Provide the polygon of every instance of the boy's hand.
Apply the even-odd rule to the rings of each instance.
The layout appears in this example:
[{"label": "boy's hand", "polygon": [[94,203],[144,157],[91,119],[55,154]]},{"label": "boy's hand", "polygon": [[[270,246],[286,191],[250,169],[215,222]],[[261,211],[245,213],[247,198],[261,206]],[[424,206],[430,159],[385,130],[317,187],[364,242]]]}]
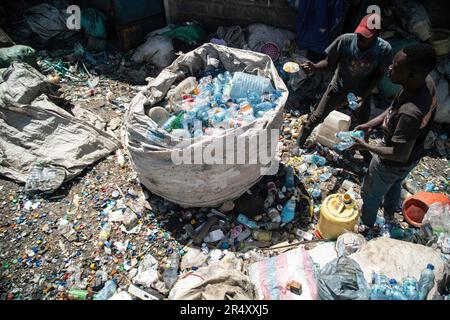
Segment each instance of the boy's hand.
[{"label": "boy's hand", "polygon": [[306,74],[310,75],[316,71],[316,67],[315,64],[310,61],[308,61],[300,65],[304,70]]},{"label": "boy's hand", "polygon": [[367,149],[367,142],[363,140],[358,138],[352,137],[354,141],[354,146],[353,144],[352,149],[357,150],[362,150]]}]

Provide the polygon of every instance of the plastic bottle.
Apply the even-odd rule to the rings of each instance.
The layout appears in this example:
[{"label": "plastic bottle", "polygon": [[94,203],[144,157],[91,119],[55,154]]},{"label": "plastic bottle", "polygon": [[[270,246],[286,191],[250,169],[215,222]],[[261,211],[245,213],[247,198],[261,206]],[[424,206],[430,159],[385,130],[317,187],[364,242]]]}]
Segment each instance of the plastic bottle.
[{"label": "plastic bottle", "polygon": [[257,227],[257,223],[255,221],[248,219],[249,218],[242,214],[239,214],[237,221],[242,224],[251,229],[256,229]]},{"label": "plastic bottle", "polygon": [[105,223],[102,227],[102,228],[99,235],[99,240],[103,242],[107,241],[109,239],[111,232],[111,225],[109,223]]},{"label": "plastic bottle", "polygon": [[341,142],[337,144],[335,144],[333,145],[333,149],[341,152],[352,147],[354,144],[354,142],[352,141],[343,141],[345,142]]},{"label": "plastic bottle", "polygon": [[178,273],[180,258],[179,254],[175,251],[171,256],[169,260],[170,266],[164,270],[163,276],[164,282],[166,286],[167,289],[171,289],[177,280],[178,278]]},{"label": "plastic bottle", "polygon": [[123,168],[125,165],[125,159],[122,149],[119,148],[116,152],[117,162],[119,166]]},{"label": "plastic bottle", "polygon": [[389,282],[388,299],[391,300],[408,300],[406,296],[403,293],[403,291],[401,287],[400,287],[395,279],[390,279]]},{"label": "plastic bottle", "polygon": [[309,163],[318,165],[319,166],[325,166],[326,164],[326,160],[324,157],[317,155],[307,155],[305,156],[304,157],[305,161]]},{"label": "plastic bottle", "polygon": [[249,103],[253,108],[262,102],[261,97],[261,95],[256,92],[252,91],[254,92],[249,92],[248,96],[247,94],[247,99]]},{"label": "plastic bottle", "polygon": [[390,238],[390,226],[387,224],[385,224],[381,226],[381,230],[380,231],[381,236]]},{"label": "plastic bottle", "polygon": [[330,179],[332,175],[332,173],[333,172],[330,171],[326,172],[320,175],[319,178],[321,182],[324,182]]},{"label": "plastic bottle", "polygon": [[291,222],[294,219],[296,206],[296,201],[295,197],[292,197],[285,205],[282,211],[281,216],[281,223],[284,224]]},{"label": "plastic bottle", "polygon": [[255,117],[259,118],[263,116],[265,112],[272,110],[275,105],[273,103],[269,102],[262,102],[253,107],[254,115]]},{"label": "plastic bottle", "polygon": [[116,280],[110,280],[106,282],[104,286],[94,298],[94,300],[107,300],[112,297],[115,293],[117,289],[117,285],[115,281]]},{"label": "plastic bottle", "polygon": [[253,238],[256,240],[260,241],[264,241],[268,242],[271,241],[272,237],[272,232],[270,231],[256,230],[254,231],[253,232]]},{"label": "plastic bottle", "polygon": [[403,279],[402,284],[403,292],[405,296],[406,296],[408,300],[417,300],[418,298],[418,285],[417,280],[413,277],[407,277]]},{"label": "plastic bottle", "polygon": [[287,166],[286,169],[285,186],[287,190],[291,190],[295,189],[294,173],[294,169],[290,166]]},{"label": "plastic bottle", "polygon": [[271,92],[275,90],[272,85],[270,79],[263,77],[249,74],[241,72],[235,72],[233,76],[233,83],[231,92],[231,96],[233,99],[246,98],[249,91],[250,92],[255,92],[261,95],[266,92]]},{"label": "plastic bottle", "polygon": [[182,125],[184,117],[185,111],[181,111],[177,116],[174,115],[169,118],[163,126],[163,129],[167,131],[167,132],[171,132],[174,129],[178,128],[182,128]]},{"label": "plastic bottle", "polygon": [[353,141],[352,137],[353,138],[355,138],[364,139],[365,137],[364,131],[360,130],[356,131],[343,131],[336,133],[336,138],[346,141]]},{"label": "plastic bottle", "polygon": [[269,208],[274,203],[276,199],[277,190],[275,183],[271,182],[270,182],[268,183],[267,184],[267,189],[268,195],[265,200],[264,204],[265,208]]},{"label": "plastic bottle", "polygon": [[321,196],[321,192],[320,185],[317,183],[315,183],[311,192],[311,196],[314,198],[319,198]]},{"label": "plastic bottle", "polygon": [[418,282],[418,296],[419,300],[426,300],[428,294],[434,286],[435,275],[433,269],[434,271],[434,267],[432,264],[428,264],[426,268],[421,272],[421,274],[420,278]]},{"label": "plastic bottle", "polygon": [[358,104],[357,99],[355,95],[356,94],[350,93],[347,96],[348,104],[350,109],[355,110],[358,108]]},{"label": "plastic bottle", "polygon": [[372,300],[388,300],[388,281],[387,277],[373,273],[372,276],[372,284],[370,298]]},{"label": "plastic bottle", "polygon": [[203,136],[202,122],[199,120],[195,120],[194,123],[194,135],[193,133],[194,138]]}]

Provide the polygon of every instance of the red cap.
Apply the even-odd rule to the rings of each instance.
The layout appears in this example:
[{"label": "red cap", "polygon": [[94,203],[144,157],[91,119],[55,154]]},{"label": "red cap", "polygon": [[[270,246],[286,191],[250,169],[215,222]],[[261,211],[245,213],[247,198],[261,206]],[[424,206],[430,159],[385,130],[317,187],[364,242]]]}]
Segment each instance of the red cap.
[{"label": "red cap", "polygon": [[377,28],[377,22],[381,24],[381,19],[379,15],[374,13],[365,16],[361,21],[358,27],[356,28],[355,33],[363,35],[366,38],[371,38],[380,34],[380,28]]}]

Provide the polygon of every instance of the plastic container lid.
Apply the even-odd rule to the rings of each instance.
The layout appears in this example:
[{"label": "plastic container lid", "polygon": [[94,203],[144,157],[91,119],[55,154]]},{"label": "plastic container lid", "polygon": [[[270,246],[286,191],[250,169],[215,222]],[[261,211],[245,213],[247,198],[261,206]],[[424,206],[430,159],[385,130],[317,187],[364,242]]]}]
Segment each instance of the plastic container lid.
[{"label": "plastic container lid", "polygon": [[273,61],[275,61],[279,58],[280,54],[280,50],[277,45],[271,42],[267,42],[261,47],[260,52],[269,56],[270,56]]}]

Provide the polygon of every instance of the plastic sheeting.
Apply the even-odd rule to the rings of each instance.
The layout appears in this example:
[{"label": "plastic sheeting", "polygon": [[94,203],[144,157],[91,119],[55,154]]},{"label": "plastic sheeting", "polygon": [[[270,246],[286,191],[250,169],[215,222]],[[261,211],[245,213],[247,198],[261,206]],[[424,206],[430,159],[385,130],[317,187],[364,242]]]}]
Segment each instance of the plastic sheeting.
[{"label": "plastic sheeting", "polygon": [[[83,110],[72,111],[80,117],[76,117],[53,102],[59,98],[53,96],[57,87],[47,82],[45,77],[27,64],[15,62],[8,68],[0,70],[0,174],[20,182],[26,182],[30,187],[28,191],[51,191],[57,188],[63,181],[67,181],[79,174],[85,167],[106,156],[119,147],[119,141],[111,134],[96,127],[91,123],[100,120],[95,115]],[[88,122],[84,119],[93,120]]]},{"label": "plastic sheeting", "polygon": [[[268,141],[267,145],[268,153],[273,149],[273,154],[269,154],[272,161],[275,156],[276,147],[267,136],[267,131],[281,128],[283,111],[288,95],[288,90],[279,76],[273,63],[267,55],[210,44],[206,44],[178,58],[173,64],[164,70],[141,92],[132,100],[125,120],[124,133],[124,144],[127,148],[140,180],[150,191],[171,201],[186,207],[218,206],[228,200],[234,200],[243,194],[260,179],[265,169],[272,167],[272,162],[252,164],[248,161],[243,164],[227,164],[225,152],[218,159],[219,164],[199,163],[186,161],[176,165],[172,159],[173,152],[187,154],[194,150],[200,151],[200,155],[204,154],[215,145],[231,140],[236,147],[238,137],[259,138],[264,136]],[[164,143],[156,143],[148,137],[149,129],[157,129],[157,124],[146,115],[146,108],[156,105],[162,100],[175,82],[190,76],[198,76],[207,68],[216,68],[219,61],[226,70],[232,72],[241,71],[270,78],[274,84],[274,87],[282,93],[275,110],[267,112],[264,116],[238,129],[229,129],[221,136],[204,136],[195,140],[184,140],[182,144],[174,137],[162,131]],[[245,149],[246,155],[257,153],[257,146],[251,145]]]}]

